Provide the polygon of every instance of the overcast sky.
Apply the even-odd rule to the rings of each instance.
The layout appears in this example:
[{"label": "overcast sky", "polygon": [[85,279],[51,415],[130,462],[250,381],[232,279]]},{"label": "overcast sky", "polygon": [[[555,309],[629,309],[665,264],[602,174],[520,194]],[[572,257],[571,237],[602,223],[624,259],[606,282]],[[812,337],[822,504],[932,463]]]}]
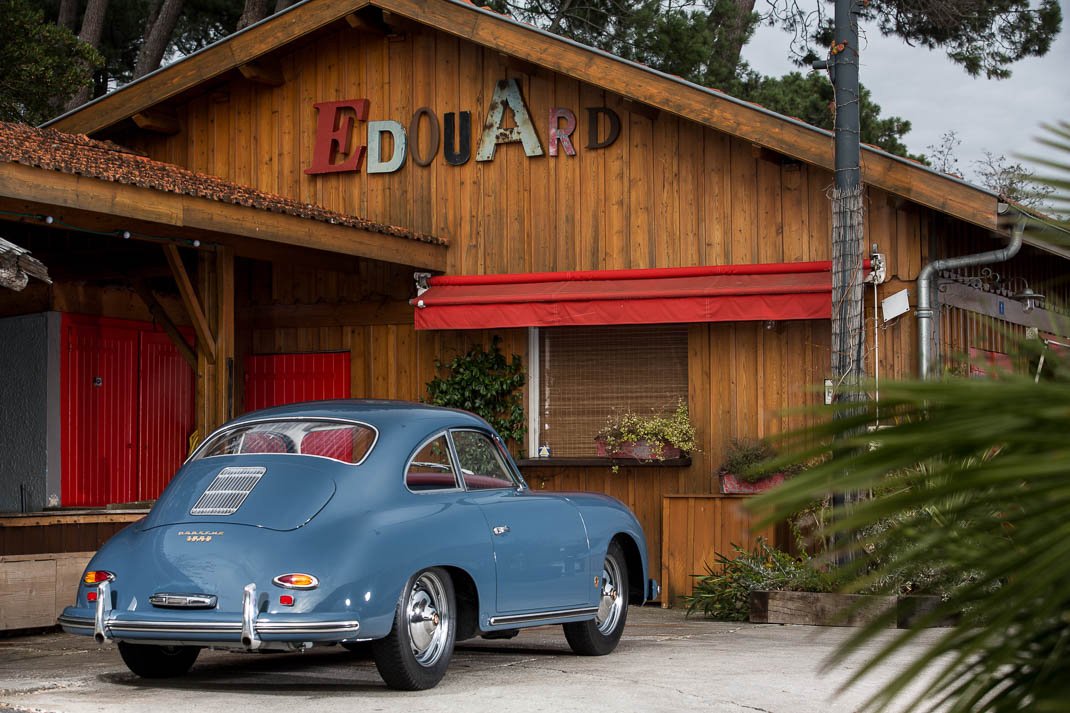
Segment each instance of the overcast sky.
[{"label": "overcast sky", "polygon": [[[1012,65],[1012,78],[1000,81],[972,78],[942,52],[909,46],[895,37],[884,38],[872,27],[862,41],[861,81],[872,93],[884,116],[897,115],[913,123],[904,141],[912,153],[929,153],[927,146],[938,143],[944,131],[955,130],[962,142],[956,152],[961,169],[971,181],[974,162],[987,151],[1029,164],[1015,155],[1036,155],[1043,149],[1034,142],[1041,124],[1061,120],[1070,121],[1070,0],[1062,0],[1063,28],[1049,53],[1041,58],[1031,58]],[[776,28],[760,27],[742,54],[753,68],[766,75],[779,75],[795,69],[786,57],[790,36]]]}]

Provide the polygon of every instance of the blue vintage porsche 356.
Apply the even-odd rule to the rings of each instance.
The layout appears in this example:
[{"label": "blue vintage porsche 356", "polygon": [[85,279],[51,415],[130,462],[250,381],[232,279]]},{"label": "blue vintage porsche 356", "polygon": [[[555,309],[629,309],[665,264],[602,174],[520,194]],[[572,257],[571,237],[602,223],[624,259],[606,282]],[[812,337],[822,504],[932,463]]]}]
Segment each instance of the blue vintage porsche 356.
[{"label": "blue vintage porsche 356", "polygon": [[482,418],[460,411],[387,401],[329,401],[285,406],[247,414],[211,434],[188,459],[147,516],[114,536],[90,561],[73,605],[58,620],[66,632],[94,636],[99,643],[114,642],[131,671],[143,677],[177,676],[188,672],[203,647],[256,651],[292,651],[331,643],[353,648],[368,640],[380,675],[391,688],[414,690],[436,686],[446,671],[456,641],[474,637],[507,638],[526,626],[561,624],[570,647],[580,655],[604,655],[615,649],[625,625],[629,605],[654,597],[657,584],[647,577],[646,541],[638,521],[620,501],[596,494],[533,492],[525,484],[501,439]]}]

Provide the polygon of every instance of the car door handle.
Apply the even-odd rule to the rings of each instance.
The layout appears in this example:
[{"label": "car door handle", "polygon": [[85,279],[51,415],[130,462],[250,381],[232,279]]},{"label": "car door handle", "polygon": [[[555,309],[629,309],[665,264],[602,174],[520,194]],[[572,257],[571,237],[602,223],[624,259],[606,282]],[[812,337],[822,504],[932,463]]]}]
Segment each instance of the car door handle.
[{"label": "car door handle", "polygon": [[500,525],[492,528],[493,535],[500,536],[510,532],[510,528],[506,525]]}]

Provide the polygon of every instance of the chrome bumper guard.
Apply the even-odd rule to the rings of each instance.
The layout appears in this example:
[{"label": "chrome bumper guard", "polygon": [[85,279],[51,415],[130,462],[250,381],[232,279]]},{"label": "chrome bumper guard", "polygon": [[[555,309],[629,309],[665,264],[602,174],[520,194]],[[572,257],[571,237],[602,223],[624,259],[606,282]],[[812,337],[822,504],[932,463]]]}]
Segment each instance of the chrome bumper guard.
[{"label": "chrome bumper guard", "polygon": [[296,621],[261,620],[256,585],[251,583],[244,588],[241,621],[133,619],[122,618],[113,610],[110,583],[104,582],[97,587],[98,596],[94,618],[63,615],[56,621],[68,633],[93,635],[99,645],[112,640],[138,639],[183,640],[184,635],[196,637],[223,635],[225,640],[205,640],[206,644],[240,643],[246,650],[255,651],[264,648],[264,641],[284,641],[291,637],[307,637],[309,641],[322,640],[332,641],[353,639],[357,636],[360,626],[357,620]]}]

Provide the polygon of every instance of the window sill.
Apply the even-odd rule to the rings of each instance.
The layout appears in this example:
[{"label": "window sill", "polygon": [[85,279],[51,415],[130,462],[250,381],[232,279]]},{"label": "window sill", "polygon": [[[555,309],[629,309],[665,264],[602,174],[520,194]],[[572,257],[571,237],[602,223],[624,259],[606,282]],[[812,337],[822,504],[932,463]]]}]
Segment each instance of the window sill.
[{"label": "window sill", "polygon": [[693,462],[689,456],[662,460],[640,461],[624,458],[594,457],[562,457],[530,458],[517,460],[517,464],[520,468],[559,467],[625,467],[629,468],[638,467],[688,467]]}]

